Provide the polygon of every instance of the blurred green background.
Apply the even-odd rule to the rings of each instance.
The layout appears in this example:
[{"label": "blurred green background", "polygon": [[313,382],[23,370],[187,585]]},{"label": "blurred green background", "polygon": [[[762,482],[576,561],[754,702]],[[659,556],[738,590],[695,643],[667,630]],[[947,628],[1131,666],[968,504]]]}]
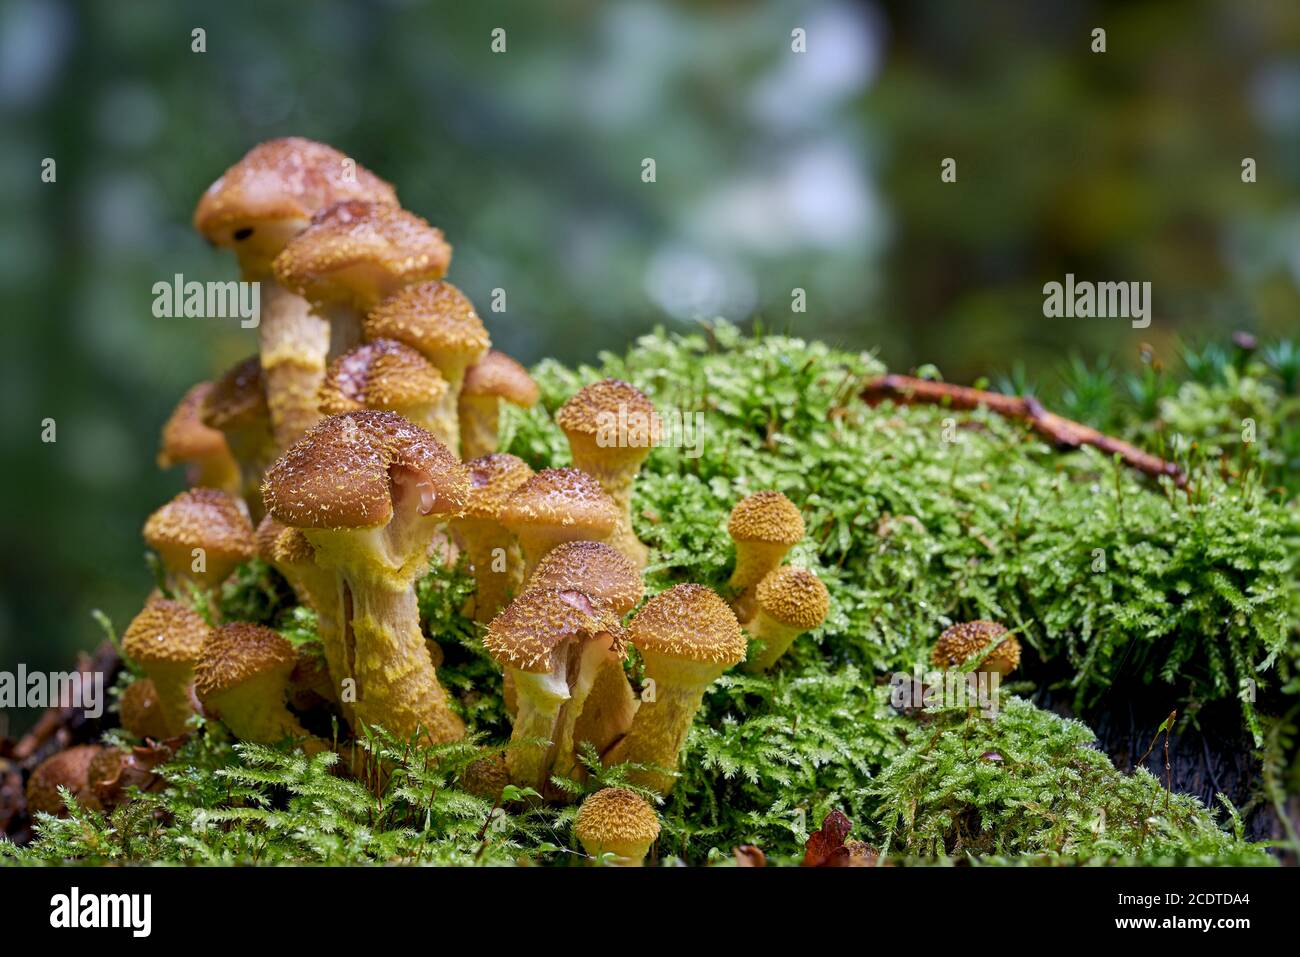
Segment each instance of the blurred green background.
[{"label": "blurred green background", "polygon": [[[1295,331],[1300,252],[1300,3],[1191,0],[1180,2],[782,2],[312,3],[4,1],[0,6],[0,284],[5,317],[0,392],[4,461],[0,666],[65,667],[73,651],[99,640],[89,611],[100,607],[123,627],[150,586],[139,531],[146,515],[181,487],[181,476],[153,467],[159,427],[184,389],[254,351],[257,335],[231,320],[154,319],[151,288],[157,280],[234,278],[234,259],[206,247],[188,225],[200,191],[258,140],[293,133],[329,141],[396,184],[404,204],[443,228],[456,249],[450,277],[485,308],[491,289],[506,289],[507,312],[485,315],[496,343],[522,360],[589,358],[652,327],[717,315],[879,352],[897,370],[933,362],[957,382],[1007,372],[1015,361],[1040,374],[1073,352],[1134,365],[1141,341],[1173,360],[1175,338],[1222,338],[1246,328],[1266,338]],[[1041,287],[1069,272],[1082,279],[1151,281],[1156,305],[1153,326],[1138,332],[1120,320],[1044,320]],[[1241,183],[1242,158],[1258,161],[1258,183]],[[944,157],[957,159],[957,183],[939,181]],[[1091,53],[1093,27],[1105,27],[1107,52]],[[793,288],[806,289],[807,312],[790,311]],[[656,159],[657,182],[641,182],[643,158]],[[506,53],[491,52],[491,30],[506,30]],[[40,442],[45,418],[57,422],[57,442]],[[206,53],[191,52],[193,29],[206,30]],[[57,161],[55,183],[40,180],[45,157]],[[791,51],[794,29],[806,30],[807,52]]]}]

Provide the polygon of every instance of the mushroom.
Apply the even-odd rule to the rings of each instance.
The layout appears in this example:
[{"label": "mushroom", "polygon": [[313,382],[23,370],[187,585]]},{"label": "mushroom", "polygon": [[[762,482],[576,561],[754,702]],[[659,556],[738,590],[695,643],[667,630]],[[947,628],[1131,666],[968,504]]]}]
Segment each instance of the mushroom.
[{"label": "mushroom", "polygon": [[188,719],[194,711],[194,703],[191,693],[194,666],[198,659],[209,626],[200,615],[182,603],[158,597],[150,599],[124,632],[122,640],[123,653],[142,668],[153,683],[158,699],[163,737],[175,737],[186,733]]},{"label": "mushroom", "polygon": [[286,738],[303,738],[309,736],[285,705],[290,674],[297,661],[297,655],[291,643],[273,630],[248,622],[236,622],[212,629],[206,638],[194,670],[196,691],[206,713],[221,720],[239,740],[265,744],[276,743]]},{"label": "mushroom", "polygon": [[493,453],[498,449],[500,404],[504,401],[523,408],[531,408],[540,398],[538,386],[523,366],[505,353],[490,349],[487,354],[466,372],[458,401],[458,416],[462,458],[470,459]]},{"label": "mushroom", "polygon": [[330,323],[328,357],[331,361],[361,343],[363,317],[380,302],[407,285],[443,276],[449,264],[452,252],[440,231],[418,216],[393,205],[351,200],[329,206],[314,215],[311,225],[286,245],[273,264],[276,280],[311,302],[315,312]]},{"label": "mushroom", "polygon": [[170,730],[165,718],[157,691],[152,680],[144,676],[132,682],[121,695],[118,705],[120,724],[131,734],[140,739],[152,738],[161,740],[167,738]]},{"label": "mushroom", "polygon": [[829,592],[813,571],[785,565],[770,572],[759,583],[756,590],[757,612],[744,627],[751,637],[762,643],[761,649],[746,662],[745,669],[751,672],[766,671],[784,654],[799,635],[819,626],[825,619],[829,606]]},{"label": "mushroom", "polygon": [[573,590],[546,589],[527,591],[504,609],[489,625],[484,640],[488,651],[513,677],[518,706],[506,761],[512,783],[543,791],[551,774],[566,775],[574,769],[573,728],[584,707],[598,668],[606,661],[623,659],[623,629],[609,605]]},{"label": "mushroom", "polygon": [[736,549],[736,562],[729,584],[741,593],[732,601],[738,616],[743,622],[753,615],[753,589],[763,577],[778,566],[790,550],[805,535],[805,525],[799,509],[783,493],[776,491],[761,491],[750,495],[738,502],[731,511],[727,527]]},{"label": "mushroom", "polygon": [[277,449],[282,451],[320,418],[315,397],[324,373],[329,343],[329,324],[311,312],[308,303],[275,281],[271,264],[290,240],[306,229],[315,213],[343,199],[358,199],[396,206],[397,197],[393,187],[331,146],[291,136],[257,145],[213,183],[200,199],[194,214],[194,227],[216,246],[231,249],[239,259],[243,280],[261,282],[260,363],[266,377],[269,412]]},{"label": "mushroom", "polygon": [[186,589],[191,587],[212,598],[214,591],[238,564],[256,555],[254,530],[241,503],[227,493],[212,488],[194,488],[182,492],[151,515],[144,526],[143,536],[148,546],[158,554],[164,568],[168,589],[183,598]]},{"label": "mushroom", "polygon": [[409,737],[420,731],[427,742],[442,743],[462,738],[465,726],[450,708],[421,632],[415,581],[427,569],[429,545],[439,523],[460,512],[469,499],[469,476],[459,461],[431,435],[393,412],[367,410],[328,417],[314,427],[268,470],[263,490],[270,515],[285,525],[301,529],[314,550],[316,564],[335,575],[334,605],[342,639],[343,702],[355,696],[354,717],[367,725],[381,725],[394,734]]},{"label": "mushroom", "polygon": [[996,642],[996,647],[978,664],[977,671],[1006,676],[1017,668],[1020,660],[1021,648],[1017,638],[1008,634],[1008,629],[1000,623],[986,620],[977,620],[951,626],[942,633],[932,653],[932,663],[939,668],[958,668],[970,658],[978,655]]},{"label": "mushroom", "polygon": [[[609,603],[620,618],[628,613],[644,595],[644,585],[640,573],[624,555],[604,543],[584,541],[562,543],[544,557],[529,582],[531,588],[571,589]],[[604,662],[598,670],[585,707],[575,724],[573,736],[575,743],[589,742],[601,754],[630,728],[639,702],[628,681],[621,659]],[[507,707],[513,714],[513,705],[507,695]]]},{"label": "mushroom", "polygon": [[464,513],[451,521],[452,530],[463,542],[470,561],[475,580],[474,619],[481,623],[490,622],[506,604],[512,594],[519,591],[523,582],[523,559],[514,537],[499,521],[500,510],[511,494],[533,476],[533,470],[521,459],[505,453],[497,453],[466,462],[470,480],[470,495]]},{"label": "mushroom", "polygon": [[[642,699],[629,731],[607,754],[605,764],[632,763],[657,766],[673,773],[677,767],[681,750],[707,687],[728,668],[744,660],[747,643],[731,608],[711,590],[699,584],[680,584],[654,597],[646,603],[628,626],[628,638],[640,652],[653,693]],[[675,783],[675,774],[646,769],[629,775],[631,782],[667,795]]]},{"label": "mushroom", "polygon": [[448,384],[448,390],[437,407],[436,414],[441,424],[435,434],[448,436],[446,443],[452,451],[460,451],[458,402],[467,369],[484,358],[490,346],[489,336],[469,299],[456,287],[447,282],[435,281],[407,286],[377,305],[365,318],[363,326],[366,339],[389,338],[398,340],[417,350],[436,366]]},{"label": "mushroom", "polygon": [[437,411],[449,388],[438,370],[415,350],[394,340],[378,339],[355,347],[331,363],[320,391],[320,408],[324,414],[331,415],[368,408],[394,411],[433,434],[450,449],[454,448],[441,428],[443,423]]},{"label": "mushroom", "polygon": [[202,419],[202,406],[214,387],[212,382],[202,382],[189,389],[182,398],[163,427],[157,462],[159,468],[167,469],[180,465],[186,465],[186,480],[188,485],[216,488],[234,495],[240,494],[240,472],[222,432],[205,424]]},{"label": "mushroom", "polygon": [[648,549],[636,536],[632,521],[631,500],[634,482],[643,462],[661,438],[661,422],[652,403],[640,390],[622,380],[606,379],[583,387],[556,412],[555,420],[568,438],[574,466],[593,476],[617,504],[621,514],[621,523],[611,542],[641,569],[646,565]]},{"label": "mushroom", "polygon": [[29,814],[42,813],[66,817],[68,810],[58,789],[62,786],[70,792],[82,808],[100,811],[101,805],[95,792],[90,774],[91,765],[104,749],[98,745],[77,745],[56,753],[39,764],[32,773],[26,785],[26,797]]},{"label": "mushroom", "polygon": [[217,380],[204,399],[200,415],[204,424],[223,433],[229,448],[239,468],[241,493],[254,520],[259,520],[264,511],[259,490],[263,471],[278,453],[271,429],[263,372],[258,358],[254,356],[238,363]]},{"label": "mushroom", "polygon": [[494,753],[473,761],[460,773],[460,787],[468,793],[495,803],[499,801],[505,786],[509,784],[509,776],[504,757],[501,753]]},{"label": "mushroom", "polygon": [[562,542],[580,540],[605,541],[616,529],[620,519],[618,506],[591,476],[576,468],[542,469],[517,489],[502,506],[498,520],[517,537],[525,558],[524,579],[528,579],[546,553]]},{"label": "mushroom", "polygon": [[598,863],[605,863],[605,855],[612,855],[611,863],[617,866],[641,867],[649,849],[658,837],[660,826],[657,814],[647,801],[630,789],[614,787],[602,789],[587,797],[581,805],[574,824],[574,832],[586,851]]}]

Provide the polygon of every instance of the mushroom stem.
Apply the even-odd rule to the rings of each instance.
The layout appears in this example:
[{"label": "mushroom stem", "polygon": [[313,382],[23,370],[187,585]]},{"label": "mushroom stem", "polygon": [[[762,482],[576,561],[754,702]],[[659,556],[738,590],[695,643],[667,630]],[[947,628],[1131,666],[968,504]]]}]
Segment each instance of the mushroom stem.
[{"label": "mushroom stem", "polygon": [[175,737],[186,733],[188,720],[195,711],[191,690],[193,679],[193,663],[178,664],[155,662],[148,667],[148,673],[157,694],[160,716],[168,737]]},{"label": "mushroom stem", "polygon": [[512,744],[506,754],[506,763],[511,781],[517,785],[530,787],[541,792],[545,786],[556,747],[556,727],[562,707],[571,697],[563,672],[538,674],[512,669],[517,706],[513,721]]},{"label": "mushroom stem", "polygon": [[315,311],[323,317],[328,326],[328,347],[326,363],[332,362],[361,343],[363,313],[350,303],[335,302],[318,304]]},{"label": "mushroom stem", "polygon": [[462,458],[468,460],[493,453],[498,448],[500,399],[495,395],[471,396],[462,392],[458,400],[457,413]]},{"label": "mushroom stem", "polygon": [[752,673],[765,671],[781,658],[793,643],[806,629],[799,626],[790,626],[779,623],[764,611],[760,609],[755,616],[745,627],[750,636],[762,644],[756,655],[745,662],[743,670]]},{"label": "mushroom stem", "polygon": [[574,466],[592,475],[615,503],[621,515],[618,525],[608,540],[610,545],[633,561],[638,569],[643,569],[648,561],[649,549],[638,538],[633,528],[631,501],[635,481],[640,469],[640,463],[614,468],[603,467],[602,456],[584,456],[575,448],[573,455]]},{"label": "mushroom stem", "polygon": [[623,665],[623,660],[604,662],[597,671],[581,714],[575,725],[573,736],[575,747],[583,742],[589,743],[602,755],[629,730],[634,720],[640,702],[628,681]]},{"label": "mushroom stem", "polygon": [[576,671],[569,686],[569,699],[563,703],[556,727],[554,756],[551,762],[551,775],[572,778],[585,777],[585,768],[580,767],[577,759],[575,727],[592,703],[591,695],[599,677],[609,667],[621,667],[623,655],[613,650],[614,642],[612,636],[605,634],[582,644]]},{"label": "mushroom stem", "polygon": [[308,302],[282,286],[270,276],[260,277],[263,308],[259,325],[260,359],[265,379],[268,407],[276,449],[281,452],[299,438],[322,417],[318,409],[317,397],[324,375],[332,338],[329,324],[312,312]]},{"label": "mushroom stem", "polygon": [[[521,591],[524,579],[524,560],[519,546],[512,535],[495,521],[474,521],[458,520],[458,529],[462,533],[475,581],[474,620],[484,624],[490,622],[509,601],[511,596]],[[504,554],[504,571],[498,568]]]},{"label": "mushroom stem", "polygon": [[[646,677],[655,682],[654,700],[642,700],[628,732],[610,751],[605,759],[607,765],[630,762],[674,771],[678,764],[678,757],[703,698],[704,692],[716,677],[716,669],[681,667],[681,662],[662,662],[670,668],[651,667],[651,658],[646,656]],[[629,773],[630,782],[666,795],[672,790],[676,780],[675,774],[651,770]]]},{"label": "mushroom stem", "polygon": [[284,704],[285,685],[283,675],[258,675],[222,694],[214,713],[239,740],[269,744],[279,742],[286,738],[305,738],[310,736]]}]

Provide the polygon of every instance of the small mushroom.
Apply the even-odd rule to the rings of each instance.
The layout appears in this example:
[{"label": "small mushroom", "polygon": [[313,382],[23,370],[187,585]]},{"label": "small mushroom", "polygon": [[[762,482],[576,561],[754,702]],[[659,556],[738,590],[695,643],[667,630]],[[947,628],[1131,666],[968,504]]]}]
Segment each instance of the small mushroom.
[{"label": "small mushroom", "polygon": [[166,469],[181,465],[185,465],[187,485],[217,488],[233,495],[240,495],[240,472],[222,432],[205,424],[202,419],[202,406],[214,387],[212,382],[202,382],[188,390],[176,407],[162,429],[160,450],[157,457],[158,468]]},{"label": "small mushroom", "polygon": [[254,530],[241,503],[227,493],[208,488],[194,488],[182,492],[151,515],[144,526],[143,535],[147,545],[157,553],[162,563],[169,588],[180,595],[190,586],[210,596],[238,564],[256,555]]},{"label": "small mushroom", "polygon": [[562,542],[580,540],[604,541],[615,531],[620,520],[618,506],[591,476],[576,468],[540,470],[513,493],[502,507],[498,520],[516,536],[524,553],[526,582],[547,552]]},{"label": "small mushroom", "polygon": [[522,408],[531,408],[540,398],[539,388],[523,366],[505,353],[490,349],[487,354],[466,372],[458,401],[458,414],[462,459],[470,459],[493,453],[498,448],[500,406],[504,401]]},{"label": "small mushroom", "polygon": [[733,507],[728,520],[728,532],[735,546],[736,562],[730,581],[730,586],[741,591],[733,603],[740,620],[746,621],[753,615],[754,588],[763,577],[778,566],[792,547],[802,539],[805,533],[804,521],[797,507],[783,494],[777,491],[761,491],[745,497]]},{"label": "small mushroom", "polygon": [[56,753],[37,766],[27,782],[26,797],[29,814],[44,813],[66,818],[68,810],[58,789],[66,788],[84,809],[102,810],[90,777],[90,766],[105,749],[97,745],[77,745]]},{"label": "small mushroom", "polygon": [[346,690],[355,696],[354,717],[367,725],[379,725],[400,736],[420,735],[434,744],[461,739],[465,726],[450,708],[422,634],[414,582],[427,568],[430,543],[440,523],[464,509],[469,497],[469,475],[463,466],[435,437],[392,412],[367,410],[328,417],[312,429],[268,470],[263,492],[270,514],[279,522],[301,530],[314,549],[316,565],[335,574],[335,617],[339,623]]},{"label": "small mushroom", "polygon": [[[616,866],[641,867],[650,848],[659,836],[660,826],[657,814],[647,801],[628,788],[604,788],[587,797],[582,804],[575,820],[574,832],[588,854],[598,863],[610,863]],[[612,855],[612,860],[606,861],[606,854]]]},{"label": "small mushroom", "polygon": [[942,633],[932,653],[932,663],[938,668],[957,668],[970,658],[977,655],[996,643],[996,647],[978,664],[978,671],[998,674],[1005,677],[1018,667],[1022,649],[1016,637],[1007,635],[1008,629],[1002,624],[985,619],[952,625]]},{"label": "small mushroom", "polygon": [[239,468],[241,493],[254,520],[260,520],[264,510],[260,492],[263,470],[276,457],[277,447],[271,429],[264,378],[259,359],[255,355],[235,365],[219,378],[204,397],[200,415],[204,424],[222,433]]},{"label": "small mushroom", "polygon": [[238,739],[255,743],[272,744],[287,738],[304,738],[309,736],[285,705],[290,675],[298,661],[293,645],[275,631],[249,622],[236,622],[212,629],[205,640],[194,671],[196,691],[206,713],[221,720]]},{"label": "small mushroom", "polygon": [[509,775],[503,754],[495,753],[478,759],[470,763],[460,775],[460,784],[463,790],[478,797],[494,802],[498,802],[504,789],[509,783]]},{"label": "small mushroom", "polygon": [[443,426],[437,411],[449,388],[438,370],[416,351],[394,340],[378,339],[355,347],[331,363],[320,391],[320,408],[324,414],[331,415],[368,408],[393,411],[431,433],[451,449],[447,436],[438,430]]},{"label": "small mushroom", "polygon": [[754,673],[770,669],[800,635],[819,626],[824,620],[829,608],[829,594],[825,586],[813,572],[802,568],[785,566],[768,573],[761,581],[756,590],[757,612],[744,629],[763,646],[746,662],[745,669]]},{"label": "small mushroom", "polygon": [[653,403],[639,390],[622,380],[606,379],[584,387],[557,411],[555,420],[568,438],[574,466],[593,476],[616,503],[621,515],[620,526],[610,543],[643,570],[649,551],[636,536],[632,521],[631,501],[634,482],[643,462],[661,438],[661,424]]},{"label": "small mushroom", "polygon": [[203,618],[187,606],[175,601],[154,596],[124,631],[122,642],[124,654],[142,668],[153,683],[158,699],[162,732],[161,737],[176,737],[187,733],[187,722],[194,709],[192,690],[194,666],[198,659],[209,627]]},{"label": "small mushroom", "polygon": [[506,760],[512,783],[543,791],[551,774],[565,775],[573,769],[573,728],[583,709],[600,665],[611,660],[621,660],[624,653],[622,627],[609,605],[573,590],[530,590],[514,600],[489,625],[484,641],[488,651],[513,677],[518,705]]},{"label": "small mushroom", "polygon": [[132,682],[121,695],[118,706],[120,723],[128,732],[140,739],[151,738],[161,740],[169,737],[170,732],[157,691],[152,680],[146,677],[141,677]]},{"label": "small mushroom", "polygon": [[[656,766],[672,772],[677,768],[681,750],[706,689],[730,667],[744,660],[747,643],[731,608],[711,590],[699,584],[680,584],[650,599],[628,625],[628,636],[644,662],[647,682],[653,682],[652,693],[643,697],[628,733],[607,753],[606,765],[628,762]],[[629,780],[666,796],[675,784],[676,774],[650,770],[633,772]]]},{"label": "small mushroom", "polygon": [[511,494],[533,476],[533,470],[521,459],[505,453],[497,453],[466,462],[470,480],[469,500],[463,514],[451,521],[451,528],[464,544],[475,577],[474,618],[481,623],[490,622],[508,602],[511,595],[519,592],[523,583],[524,565],[519,546],[514,537],[498,520],[502,507]]}]

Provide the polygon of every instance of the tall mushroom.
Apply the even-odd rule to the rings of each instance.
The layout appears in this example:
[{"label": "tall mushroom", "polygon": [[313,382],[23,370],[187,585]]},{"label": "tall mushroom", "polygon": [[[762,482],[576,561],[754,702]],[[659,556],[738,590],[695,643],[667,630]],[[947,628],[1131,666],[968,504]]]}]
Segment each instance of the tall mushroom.
[{"label": "tall mushroom", "polygon": [[448,390],[447,384],[437,369],[415,350],[394,340],[380,339],[354,347],[329,365],[320,394],[320,408],[324,414],[331,415],[368,408],[391,410],[430,432],[451,449],[447,436],[439,430],[443,424],[438,414],[439,407]]},{"label": "tall mushroom", "polygon": [[158,698],[161,725],[167,738],[186,734],[188,718],[194,713],[194,700],[192,696],[193,668],[198,659],[209,628],[203,618],[184,604],[155,596],[150,599],[124,632],[122,642],[124,654],[141,667],[152,682]]},{"label": "tall mushroom", "polygon": [[513,783],[543,792],[552,773],[566,776],[573,768],[573,728],[583,709],[600,665],[609,660],[623,659],[623,628],[609,605],[573,590],[530,590],[514,600],[490,623],[484,641],[490,655],[513,676],[518,703],[506,763]]},{"label": "tall mushroom", "polygon": [[435,281],[407,286],[377,305],[363,321],[364,333],[367,339],[386,338],[396,339],[419,351],[439,370],[448,385],[448,390],[437,407],[436,414],[440,423],[437,434],[446,436],[448,448],[466,458],[460,447],[457,405],[467,369],[480,361],[490,348],[490,338],[471,302],[459,289],[447,282]]},{"label": "tall mushroom", "polygon": [[213,183],[200,199],[194,214],[194,227],[214,245],[232,250],[239,259],[243,280],[261,283],[260,363],[266,377],[270,418],[277,449],[283,450],[320,418],[315,403],[329,348],[328,323],[311,313],[308,303],[275,281],[271,264],[287,243],[308,226],[315,213],[341,200],[358,199],[396,206],[397,198],[393,187],[331,146],[291,136],[257,145]]},{"label": "tall mushroom", "polygon": [[298,658],[293,646],[275,631],[249,622],[236,622],[212,629],[206,638],[195,666],[195,688],[206,714],[222,721],[238,739],[255,743],[272,744],[287,738],[304,738],[310,736],[287,708],[285,701],[289,678]]},{"label": "tall mushroom", "polygon": [[268,470],[263,494],[274,519],[302,531],[314,550],[317,565],[335,574],[335,605],[342,636],[344,683],[340,699],[353,702],[356,719],[368,725],[381,725],[397,735],[412,736],[420,728],[424,738],[437,744],[462,738],[465,727],[449,706],[421,632],[415,582],[427,567],[429,546],[439,523],[463,510],[469,496],[469,475],[456,458],[431,435],[392,412],[367,410],[328,417],[312,429]]},{"label": "tall mushroom", "polygon": [[668,795],[675,782],[680,752],[707,687],[732,666],[744,660],[747,643],[731,608],[707,587],[683,583],[649,599],[628,627],[628,637],[643,658],[647,682],[653,682],[652,693],[644,696],[628,733],[606,754],[606,765],[628,762],[659,767],[671,773],[638,770],[629,777],[634,783]]},{"label": "tall mushroom", "polygon": [[829,592],[814,572],[801,568],[784,566],[767,573],[756,588],[757,611],[744,629],[763,646],[745,664],[746,671],[757,672],[767,670],[783,655],[801,634],[819,626],[824,620],[829,608]]},{"label": "tall mushroom", "polygon": [[620,518],[618,507],[591,476],[575,468],[540,470],[513,493],[502,507],[498,520],[516,536],[524,553],[526,582],[545,554],[562,542],[580,540],[604,541],[617,529]]},{"label": "tall mushroom", "polygon": [[736,549],[736,562],[729,584],[740,592],[733,603],[739,618],[744,621],[752,617],[754,589],[766,574],[778,566],[792,547],[802,539],[805,533],[805,525],[799,509],[783,494],[777,491],[761,491],[747,496],[735,505],[730,513],[727,529]]},{"label": "tall mushroom", "polygon": [[512,493],[533,476],[533,470],[523,460],[505,453],[497,453],[467,462],[471,491],[464,513],[451,521],[452,530],[464,544],[475,577],[474,618],[481,623],[490,622],[507,603],[511,595],[521,590],[524,572],[522,555],[513,535],[499,521],[501,508]]},{"label": "tall mushroom", "polygon": [[240,472],[222,432],[207,425],[202,420],[202,407],[213,388],[212,382],[201,382],[187,391],[163,426],[157,464],[164,469],[182,465],[186,466],[186,480],[188,485],[216,488],[234,495],[240,494]]},{"label": "tall mushroom", "polygon": [[636,793],[626,788],[605,788],[587,797],[581,806],[574,822],[574,832],[588,854],[598,863],[605,863],[605,855],[610,855],[609,863],[618,866],[640,867],[660,831],[658,816],[652,807]]},{"label": "tall mushroom", "polygon": [[272,433],[263,374],[259,359],[253,356],[235,365],[219,378],[204,398],[201,413],[202,423],[223,433],[229,448],[239,468],[241,493],[254,520],[259,520],[264,512],[260,489],[264,469],[276,456],[276,444]]},{"label": "tall mushroom", "polygon": [[661,421],[652,403],[640,390],[621,380],[605,379],[582,388],[557,411],[555,420],[568,438],[574,466],[593,476],[617,504],[621,514],[620,526],[611,542],[641,569],[646,565],[648,550],[636,535],[632,520],[631,501],[634,482],[644,460],[661,439]]},{"label": "tall mushroom", "polygon": [[932,663],[938,668],[954,668],[962,666],[968,659],[979,655],[987,649],[992,648],[976,667],[979,672],[995,673],[1005,676],[1015,670],[1020,661],[1021,649],[1019,642],[1002,623],[986,620],[977,620],[953,625],[942,633],[932,653]]},{"label": "tall mushroom", "polygon": [[329,206],[315,215],[310,226],[287,244],[274,263],[276,280],[310,301],[315,312],[327,320],[330,326],[328,357],[331,361],[361,343],[363,317],[380,302],[407,285],[443,276],[449,264],[452,250],[438,230],[418,216],[396,206],[353,200]]},{"label": "tall mushroom", "polygon": [[193,587],[215,603],[215,590],[238,564],[256,555],[254,530],[241,503],[227,493],[212,488],[192,488],[181,493],[149,516],[143,530],[145,542],[160,556],[170,590],[183,595],[186,587]]},{"label": "tall mushroom", "polygon": [[462,458],[468,460],[493,453],[498,449],[500,406],[504,401],[522,408],[531,408],[540,398],[538,386],[523,366],[505,353],[490,349],[485,356],[467,370],[458,400],[458,416]]}]

